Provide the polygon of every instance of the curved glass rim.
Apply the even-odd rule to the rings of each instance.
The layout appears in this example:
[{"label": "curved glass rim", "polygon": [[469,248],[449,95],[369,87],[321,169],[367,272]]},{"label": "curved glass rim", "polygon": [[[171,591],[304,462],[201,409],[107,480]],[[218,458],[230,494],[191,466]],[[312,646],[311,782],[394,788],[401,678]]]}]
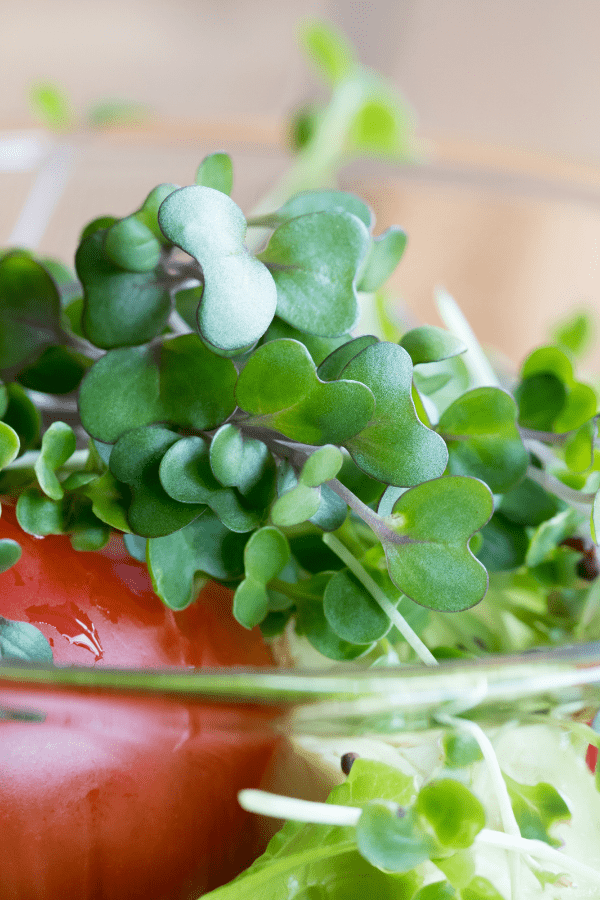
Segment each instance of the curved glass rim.
[{"label": "curved glass rim", "polygon": [[22,697],[26,688],[57,691],[63,694],[127,695],[142,698],[162,697],[177,700],[270,705],[279,707],[294,730],[353,732],[419,730],[438,725],[442,716],[466,714],[471,718],[498,724],[565,710],[570,714],[600,706],[600,641],[545,651],[534,651],[518,656],[496,656],[478,660],[451,660],[434,667],[398,667],[361,669],[358,665],[345,663],[343,669],[335,667],[325,670],[263,668],[179,669],[146,670],[47,666],[9,660],[0,661],[0,713],[5,718],[23,712],[14,708],[16,687]]}]

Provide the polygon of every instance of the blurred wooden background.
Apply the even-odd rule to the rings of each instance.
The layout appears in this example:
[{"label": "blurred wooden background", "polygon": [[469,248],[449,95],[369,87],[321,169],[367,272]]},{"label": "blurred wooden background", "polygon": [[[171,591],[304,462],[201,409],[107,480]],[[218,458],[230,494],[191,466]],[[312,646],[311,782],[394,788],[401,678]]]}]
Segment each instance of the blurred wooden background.
[{"label": "blurred wooden background", "polygon": [[[321,90],[298,46],[298,22],[311,17],[325,18],[342,29],[355,44],[362,61],[389,75],[416,110],[421,134],[430,140],[430,158],[418,168],[359,166],[344,174],[345,185],[359,190],[380,215],[379,229],[396,222],[409,231],[409,247],[392,283],[393,293],[421,320],[436,321],[431,292],[440,282],[454,294],[483,341],[495,345],[515,360],[546,334],[549,323],[571,308],[584,304],[600,309],[598,242],[600,238],[600,117],[598,113],[600,4],[593,0],[506,0],[501,4],[476,0],[380,0],[365,2],[311,0],[105,0],[101,5],[88,0],[24,0],[19,4],[3,2],[1,58],[0,131],[33,126],[26,95],[31,82],[47,80],[61,84],[79,111],[101,98],[124,97],[145,103],[156,112],[155,123],[135,132],[128,130],[99,135],[85,146],[41,245],[43,252],[71,256],[81,224],[98,213],[128,214],[158,181],[189,182],[202,155],[218,148],[231,150],[236,166],[235,199],[247,209],[287,164],[283,124],[291,109]],[[1,172],[0,241],[6,241],[33,180],[32,172]]]}]

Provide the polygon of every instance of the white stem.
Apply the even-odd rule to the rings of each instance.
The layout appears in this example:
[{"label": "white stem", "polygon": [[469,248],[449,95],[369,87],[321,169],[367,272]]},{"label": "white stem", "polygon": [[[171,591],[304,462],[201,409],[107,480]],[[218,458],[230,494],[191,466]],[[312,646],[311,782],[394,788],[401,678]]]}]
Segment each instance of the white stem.
[{"label": "white stem", "polygon": [[241,807],[247,811],[266,816],[308,823],[347,826],[355,826],[362,812],[360,808],[303,800],[289,797],[255,789],[246,789],[238,792],[238,801]]},{"label": "white stem", "polygon": [[479,343],[470,325],[453,297],[443,287],[438,287],[435,291],[435,299],[440,316],[450,331],[467,345],[467,350],[462,357],[477,387],[490,386],[502,388],[500,381]]},{"label": "white stem", "polygon": [[476,843],[485,844],[512,851],[551,863],[561,870],[595,883],[600,889],[600,871],[593,868],[552,847],[543,841],[512,836],[505,833],[485,828],[480,831],[475,840]]},{"label": "white stem", "polygon": [[38,248],[55,209],[63,193],[75,163],[75,149],[72,142],[62,142],[51,152],[42,165],[34,181],[18,219],[8,239],[8,245],[22,247],[34,250]]},{"label": "white stem", "polygon": [[366,571],[360,563],[346,547],[332,533],[328,533],[323,536],[323,540],[338,557],[343,561],[371,595],[424,663],[431,667],[439,664],[431,652],[391,602],[383,591]]},{"label": "white stem", "polygon": [[[521,839],[521,833],[512,806],[507,787],[502,774],[496,753],[491,742],[479,725],[466,719],[446,714],[440,714],[435,718],[442,723],[467,733],[477,741],[482,753],[490,775],[499,806],[501,819],[505,832],[513,839]],[[516,899],[519,882],[519,856],[511,855],[510,863],[511,891],[512,896]]]}]

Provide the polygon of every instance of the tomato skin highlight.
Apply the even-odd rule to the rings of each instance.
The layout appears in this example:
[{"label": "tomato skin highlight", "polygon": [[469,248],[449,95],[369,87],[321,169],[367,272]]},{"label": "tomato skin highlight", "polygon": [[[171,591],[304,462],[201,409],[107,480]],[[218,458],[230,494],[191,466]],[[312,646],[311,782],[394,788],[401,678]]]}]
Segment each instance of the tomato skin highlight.
[{"label": "tomato skin highlight", "polygon": [[[266,711],[158,698],[148,699],[34,689],[24,686],[0,687],[0,705],[45,711],[45,722],[0,721],[0,831],[3,849],[0,871],[0,898],[8,900],[190,900],[226,881],[247,865],[258,848],[253,841],[253,819],[237,805],[237,792],[244,787],[257,786],[274,750],[275,740]],[[78,553],[63,535],[40,540],[23,533],[15,523],[12,511],[4,504],[0,521],[0,536],[16,539],[24,550],[20,561],[0,577],[0,615],[12,620],[33,622],[52,643],[55,663],[123,667],[273,665],[259,633],[247,632],[232,619],[230,592],[213,585],[203,591],[198,602],[179,614],[166,609],[154,594],[145,568],[128,557],[118,545],[106,553]]]}]

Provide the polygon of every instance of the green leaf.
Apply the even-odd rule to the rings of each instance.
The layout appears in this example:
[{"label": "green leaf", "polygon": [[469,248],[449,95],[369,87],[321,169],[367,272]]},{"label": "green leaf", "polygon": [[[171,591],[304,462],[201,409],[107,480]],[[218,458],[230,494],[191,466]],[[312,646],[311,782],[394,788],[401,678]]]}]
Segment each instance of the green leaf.
[{"label": "green leaf", "polygon": [[348,128],[345,151],[354,155],[367,155],[388,159],[405,159],[411,156],[411,138],[414,126],[412,113],[397,93],[393,90],[388,82],[376,73],[363,70],[344,86],[356,96],[359,90],[362,94],[362,100]]},{"label": "green leaf", "polygon": [[531,479],[526,478],[502,496],[498,509],[504,517],[517,524],[538,526],[546,520],[551,518],[565,508],[565,504]]},{"label": "green leaf", "polygon": [[429,859],[434,849],[434,843],[430,837],[419,828],[418,822],[412,810],[407,811],[399,810],[397,805],[391,801],[374,800],[363,809],[356,828],[356,836],[357,846],[362,856],[375,866],[383,871],[405,873]]},{"label": "green leaf", "polygon": [[506,900],[495,888],[488,879],[481,876],[477,876],[461,891],[461,900]]},{"label": "green leaf", "polygon": [[434,326],[420,326],[405,333],[399,343],[409,354],[414,365],[436,362],[464,353],[467,349],[466,345],[452,334],[444,329]]},{"label": "green leaf", "polygon": [[31,624],[24,622],[14,622],[0,616],[0,660],[20,660],[45,664],[53,663],[53,654],[49,643],[40,630]]},{"label": "green leaf", "polygon": [[227,581],[237,578],[243,573],[243,550],[247,536],[230,532],[212,512],[208,511],[179,531],[162,537],[152,538],[147,542],[147,559],[154,590],[167,606],[176,610],[185,608],[195,600],[201,577]]},{"label": "green leaf", "polygon": [[485,810],[478,798],[460,782],[454,779],[447,778],[430,782],[420,790],[416,804],[417,811],[428,820],[441,844],[454,849],[465,849],[471,846],[477,835],[485,825]]},{"label": "green leaf", "polygon": [[231,194],[233,183],[233,166],[231,158],[227,153],[221,152],[215,152],[205,157],[200,164],[196,172],[195,180],[196,184],[201,185],[218,190],[227,195]]},{"label": "green leaf", "polygon": [[470,608],[480,601],[486,593],[488,582],[487,571],[469,550],[469,542],[472,535],[488,521],[493,511],[493,499],[488,487],[476,479],[450,476],[420,484],[405,492],[394,505],[393,514],[383,519],[395,534],[395,538],[383,541],[391,579],[401,591],[416,602],[428,608],[449,611],[457,611]]},{"label": "green leaf", "polygon": [[300,524],[308,520],[317,513],[321,500],[321,493],[319,488],[312,488],[299,482],[293,487],[280,495],[275,501],[271,509],[271,519],[274,525],[284,528]]},{"label": "green leaf", "polygon": [[260,344],[283,338],[290,338],[301,342],[306,346],[316,365],[319,366],[323,361],[333,350],[347,342],[351,337],[347,334],[336,337],[320,337],[306,333],[292,326],[275,315],[271,324],[261,339]]},{"label": "green leaf", "polygon": [[334,381],[339,379],[345,366],[363,350],[371,346],[379,343],[379,339],[372,335],[362,335],[354,339],[348,341],[331,352],[319,366],[317,372],[320,379],[324,381]]},{"label": "green leaf", "polygon": [[328,23],[320,21],[312,23],[303,30],[303,43],[311,58],[323,76],[330,84],[335,85],[342,81],[352,72],[356,65],[353,49],[343,36]]},{"label": "green leaf", "polygon": [[18,455],[20,447],[19,437],[12,427],[4,422],[0,420],[0,469],[9,465]]},{"label": "green leaf", "polygon": [[324,531],[329,532],[335,531],[342,526],[348,513],[348,508],[345,502],[332,490],[325,484],[320,486],[320,504],[318,510],[308,520]]},{"label": "green leaf", "polygon": [[336,190],[311,190],[298,193],[289,199],[274,213],[252,220],[252,224],[257,224],[274,227],[295,218],[318,212],[341,213],[345,212],[354,215],[362,221],[366,228],[370,231],[374,223],[374,215],[372,211],[362,200],[352,193]]},{"label": "green leaf", "polygon": [[184,527],[206,510],[205,504],[180,503],[172,499],[162,487],[159,476],[159,467],[162,459],[168,449],[179,440],[179,436],[164,427],[133,428],[117,441],[110,458],[110,470],[114,477],[131,488],[132,498],[127,515],[127,521],[132,531],[143,537],[157,537],[167,535]]},{"label": "green leaf", "polygon": [[426,886],[419,891],[412,900],[452,900],[457,896],[454,887],[447,881],[437,881]]},{"label": "green leaf", "polygon": [[582,425],[597,412],[597,404],[595,392],[589,386],[575,380],[571,360],[563,351],[556,347],[542,347],[532,352],[524,362],[521,373],[522,380],[514,392],[520,407],[520,421],[522,425],[541,430],[563,432],[574,430]]},{"label": "green leaf", "polygon": [[60,318],[61,314],[60,297],[56,284],[44,267],[24,251],[14,250],[4,254],[0,259],[0,370],[15,370],[34,360],[45,347],[62,343],[64,338]]},{"label": "green leaf", "polygon": [[83,376],[92,363],[88,358],[63,346],[53,346],[44,349],[34,363],[23,368],[18,375],[18,380],[21,385],[30,389],[53,394],[64,394],[69,393],[77,389]]},{"label": "green leaf", "polygon": [[503,773],[504,779],[507,785],[512,805],[521,833],[524,838],[544,841],[554,847],[560,846],[560,841],[551,837],[548,830],[557,821],[571,820],[571,813],[568,806],[555,788],[550,784],[542,782],[535,785],[527,785],[519,783]]},{"label": "green leaf", "polygon": [[594,461],[594,443],[598,435],[598,417],[595,417],[586,422],[565,442],[564,449],[564,454],[565,462],[573,472],[580,473],[587,471],[592,465]]},{"label": "green leaf", "polygon": [[197,260],[202,267],[204,290],[197,317],[199,331],[205,341],[219,350],[240,351],[253,345],[267,329],[275,313],[277,302],[277,288],[267,268],[245,248],[246,221],[239,207],[225,194],[213,188],[197,185],[176,190],[163,203],[159,212],[160,227],[167,238]]},{"label": "green leaf", "polygon": [[247,437],[234,424],[226,423],[214,434],[210,446],[210,465],[215,478],[224,486],[237,487],[242,494],[251,496],[257,487],[265,480],[265,476],[273,471],[273,460],[267,447],[262,441]]},{"label": "green leaf", "polygon": [[486,482],[494,493],[503,493],[523,478],[530,460],[516,425],[517,408],[512,397],[500,389],[492,387],[480,387],[466,393],[456,400],[442,413],[437,428],[447,444],[449,453],[448,470],[453,475],[468,475],[479,478]]},{"label": "green leaf", "polygon": [[273,526],[265,526],[254,533],[248,541],[244,549],[244,559],[245,577],[236,590],[233,603],[233,614],[237,621],[245,627],[250,629],[261,623],[269,613],[269,598],[266,588],[270,580],[274,578],[285,568],[291,557],[291,553],[287,539],[283,533]]},{"label": "green leaf", "polygon": [[73,116],[70,104],[66,95],[57,85],[47,82],[43,82],[34,85],[30,88],[29,99],[33,112],[50,131],[63,132],[67,131],[73,126]]},{"label": "green leaf", "polygon": [[553,428],[558,432],[572,431],[580,427],[590,419],[595,416],[598,410],[598,402],[595,391],[588,385],[578,382],[573,384],[568,394],[564,405],[553,424]]},{"label": "green leaf", "polygon": [[594,322],[591,314],[585,311],[572,313],[565,319],[556,324],[552,330],[552,338],[559,348],[575,357],[583,355],[587,350],[592,341],[594,329]]},{"label": "green leaf", "polygon": [[483,756],[479,745],[475,738],[468,733],[462,730],[446,732],[443,737],[443,747],[445,754],[445,763],[448,768],[460,768],[468,766],[475,762],[481,760]]},{"label": "green leaf", "polygon": [[284,223],[272,235],[266,248],[260,255],[260,259],[269,267],[277,288],[277,315],[296,328],[320,336],[338,336],[350,331],[356,324],[359,314],[358,300],[355,286],[356,276],[369,244],[369,234],[363,222],[355,216],[344,212],[317,212],[304,215]]},{"label": "green leaf", "polygon": [[284,339],[268,343],[257,349],[240,374],[236,389],[237,404],[252,416],[252,424],[265,426],[281,432],[289,438],[310,444],[340,444],[365,427],[373,412],[374,406],[373,394],[365,385],[346,380],[324,383],[318,378],[313,360],[305,346],[294,340]]},{"label": "green leaf", "polygon": [[351,643],[340,638],[329,624],[325,616],[321,598],[328,582],[334,573],[321,572],[309,580],[308,585],[303,581],[303,588],[310,586],[316,596],[312,597],[305,596],[297,602],[296,630],[299,635],[304,635],[313,647],[324,656],[328,658],[341,661],[354,659],[368,652],[372,645],[361,645]]},{"label": "green leaf", "polygon": [[116,265],[129,272],[145,273],[154,271],[160,262],[164,238],[158,224],[158,212],[160,205],[179,186],[169,183],[163,183],[152,190],[140,208],[133,214],[112,224],[104,235],[104,250],[109,259]]},{"label": "green leaf", "polygon": [[181,503],[192,504],[205,504],[213,510],[230,531],[243,533],[253,530],[260,524],[262,516],[259,512],[245,508],[240,497],[235,489],[222,486],[215,478],[210,466],[208,445],[202,438],[194,436],[180,439],[167,450],[162,459],[159,469],[160,482],[169,496]]},{"label": "green leaf", "polygon": [[526,557],[526,564],[530,567],[537,566],[547,558],[556,548],[561,541],[572,534],[578,522],[578,516],[574,509],[570,507],[541,523],[531,537]]},{"label": "green leaf", "polygon": [[[171,310],[171,300],[168,289],[158,281],[156,268],[126,271],[108,257],[104,246],[105,238],[113,232],[95,231],[80,244],[76,254],[76,269],[84,288],[84,308],[82,322],[86,337],[96,346],[106,349],[140,345],[151,340],[164,330]],[[112,228],[116,230],[115,246],[121,242],[130,247],[132,259],[137,253],[140,266],[142,256],[146,259],[147,243],[157,240],[135,219],[118,221]]]},{"label": "green leaf", "polygon": [[114,443],[126,430],[159,422],[167,422],[175,427],[194,430],[209,430],[221,424],[235,409],[234,390],[237,374],[233,362],[213,354],[197,336],[189,334],[165,340],[161,347],[122,348],[111,351],[95,363],[83,380],[79,401],[82,422],[87,431],[101,442]]},{"label": "green leaf", "polygon": [[29,488],[21,493],[17,501],[16,510],[17,520],[22,529],[30,534],[41,537],[51,534],[61,534],[65,532],[68,518],[68,513],[66,499],[58,502],[51,500],[36,488]]},{"label": "green leaf", "polygon": [[333,575],[327,584],[323,598],[323,608],[326,619],[333,630],[340,638],[353,644],[371,644],[385,636],[391,628],[391,620],[351,572],[347,569],[343,569]]},{"label": "green leaf", "polygon": [[300,482],[309,487],[317,487],[325,482],[335,478],[342,466],[343,462],[343,453],[338,447],[328,444],[314,451],[308,458],[304,464],[299,478]]},{"label": "green leaf", "polygon": [[404,252],[407,241],[406,233],[397,226],[392,226],[371,242],[366,260],[360,276],[358,290],[362,292],[375,292],[384,284],[396,268]]},{"label": "green leaf", "polygon": [[20,546],[15,540],[4,538],[0,540],[0,574],[1,574],[9,569],[19,561],[22,552]]},{"label": "green leaf", "polygon": [[83,492],[92,502],[92,511],[97,518],[113,528],[129,534],[130,528],[127,518],[127,510],[130,504],[131,496],[129,489],[124,485],[119,483],[111,473],[109,470],[91,481],[84,487]]},{"label": "green leaf", "polygon": [[481,529],[482,545],[475,554],[488,571],[509,571],[517,569],[524,564],[529,543],[528,536],[524,526],[515,524],[496,511],[491,520]]},{"label": "green leaf", "polygon": [[532,429],[544,431],[552,431],[554,422],[565,404],[567,391],[562,381],[555,374],[542,372],[535,374],[522,380],[515,390],[515,398],[519,407],[519,424]]},{"label": "green leaf", "polygon": [[443,473],[448,459],[446,446],[442,438],[424,425],[417,416],[411,395],[412,379],[412,364],[408,353],[397,345],[381,342],[363,349],[343,370],[343,377],[364,383],[372,391],[376,402],[375,415],[359,433],[343,442],[357,465],[374,478],[387,483],[402,486],[410,486],[439,476]]},{"label": "green leaf", "polygon": [[148,107],[137,101],[116,98],[102,100],[93,104],[87,111],[87,121],[92,127],[99,128],[111,127],[123,125],[137,125],[145,121],[151,113]]},{"label": "green leaf", "polygon": [[325,531],[334,531],[342,525],[346,518],[348,510],[347,504],[324,483],[314,490],[298,479],[292,466],[284,463],[279,467],[278,478],[278,490],[279,498],[271,509],[271,520],[282,527],[288,527],[308,520]]},{"label": "green leaf", "polygon": [[38,482],[44,493],[53,500],[61,500],[64,495],[64,490],[56,476],[56,471],[72,456],[76,449],[76,438],[72,428],[65,423],[57,421],[52,423],[43,436],[41,451],[34,467]]}]

